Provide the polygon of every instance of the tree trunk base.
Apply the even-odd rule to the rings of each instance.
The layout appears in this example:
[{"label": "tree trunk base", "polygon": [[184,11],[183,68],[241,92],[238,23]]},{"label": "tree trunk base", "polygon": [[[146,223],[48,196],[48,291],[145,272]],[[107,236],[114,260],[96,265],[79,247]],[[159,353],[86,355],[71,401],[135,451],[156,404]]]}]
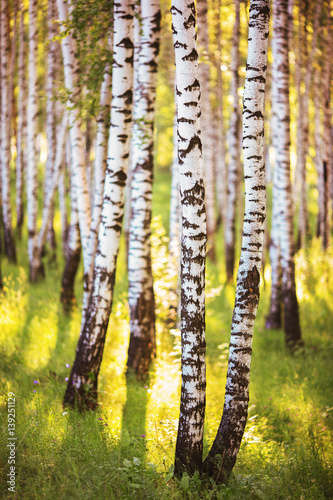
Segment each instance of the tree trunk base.
[{"label": "tree trunk base", "polygon": [[80,247],[74,251],[68,249],[67,252],[66,262],[62,278],[60,297],[60,300],[63,306],[64,312],[66,314],[70,314],[73,309],[76,305],[76,301],[74,291],[75,278],[79,264],[80,260],[81,251],[81,247]]}]

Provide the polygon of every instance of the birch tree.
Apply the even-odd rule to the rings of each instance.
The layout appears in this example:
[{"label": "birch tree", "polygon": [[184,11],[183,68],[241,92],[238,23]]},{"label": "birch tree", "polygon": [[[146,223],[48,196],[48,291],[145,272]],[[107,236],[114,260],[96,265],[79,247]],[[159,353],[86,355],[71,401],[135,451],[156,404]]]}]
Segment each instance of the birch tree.
[{"label": "birch tree", "polygon": [[199,66],[199,74],[202,98],[201,101],[201,132],[203,147],[203,169],[206,197],[207,228],[209,256],[215,261],[215,246],[216,218],[215,209],[216,205],[215,200],[215,184],[214,161],[214,128],[210,125],[212,124],[213,116],[210,98],[210,77],[209,54],[208,19],[208,7],[207,0],[200,0],[197,4],[197,17],[199,46],[201,50],[201,60]]},{"label": "birch tree", "polygon": [[289,93],[288,12],[288,0],[279,0],[274,3],[273,37],[272,46],[273,51],[272,84],[272,108],[274,119],[273,143],[275,150],[276,160],[275,164],[276,174],[274,178],[273,194],[274,200],[277,205],[275,215],[278,220],[279,245],[281,254],[282,284],[282,293],[284,305],[284,325],[287,346],[292,349],[301,343],[301,334],[295,280],[293,220],[292,196],[290,174],[290,116]]},{"label": "birch tree", "polygon": [[133,86],[133,4],[129,0],[125,0],[114,5],[114,32],[113,51],[111,121],[108,148],[108,156],[104,190],[102,211],[98,237],[98,245],[95,257],[92,287],[84,323],[78,343],[75,359],[69,379],[64,399],[64,404],[69,404],[74,406],[76,401],[81,409],[89,408],[94,409],[97,404],[97,392],[98,378],[108,324],[111,311],[116,270],[116,266],[124,207],[124,196],[127,173],[130,142]]},{"label": "birch tree", "polygon": [[10,59],[9,34],[9,4],[7,0],[1,2],[0,26],[1,30],[1,121],[0,127],[1,151],[1,157],[2,211],[5,254],[11,262],[16,262],[16,251],[12,225],[12,220],[10,196],[10,103],[9,75]]},{"label": "birch tree", "polygon": [[154,131],[154,119],[156,87],[156,80],[158,61],[160,30],[160,20],[161,14],[159,0],[147,2],[143,0],[141,4],[141,29],[137,84],[134,95],[132,155],[131,208],[129,235],[128,269],[129,285],[130,337],[127,366],[133,369],[139,379],[144,379],[147,375],[151,360],[155,353],[156,342],[155,335],[155,305],[151,264],[151,227],[154,143],[153,137]]},{"label": "birch tree", "polygon": [[38,173],[36,141],[37,141],[37,118],[38,106],[37,101],[38,97],[37,74],[37,0],[30,0],[29,5],[29,57],[28,66],[29,80],[28,95],[27,118],[28,127],[27,128],[27,178],[26,182],[27,196],[27,215],[28,239],[29,277],[31,282],[35,282],[39,278],[41,270],[38,257],[37,240],[37,211],[38,207],[37,192],[38,185],[37,174]]},{"label": "birch tree", "polygon": [[214,443],[204,463],[204,470],[218,482],[227,482],[235,463],[247,420],[249,393],[249,382],[251,359],[253,330],[259,299],[260,274],[264,236],[266,212],[266,197],[264,151],[264,104],[269,23],[269,0],[251,0],[249,13],[248,55],[243,103],[243,146],[245,193],[245,211],[244,216],[242,246],[237,279],[236,297],[232,323],[225,400],[222,418]]},{"label": "birch tree", "polygon": [[[78,102],[80,91],[77,80],[78,62],[77,46],[71,33],[66,33],[61,42],[64,65],[64,69],[65,85],[69,94],[69,98],[67,104],[70,135],[71,152],[73,169],[72,170],[72,181],[76,191],[77,207],[82,245],[84,262],[84,270],[88,269],[88,254],[87,250],[89,234],[91,222],[91,213],[89,193],[85,161],[83,137],[81,127],[81,121],[79,117]],[[57,0],[57,4],[60,23],[60,32],[64,33],[66,29],[64,24],[67,19],[67,6],[63,0]],[[71,3],[68,2],[69,8],[72,8]]]},{"label": "birch tree", "polygon": [[196,16],[194,3],[184,0],[173,0],[171,9],[176,65],[177,117],[178,127],[178,151],[180,178],[180,189],[182,220],[181,255],[181,330],[182,352],[182,382],[179,420],[175,460],[175,475],[180,476],[185,471],[192,473],[201,467],[202,457],[206,378],[205,371],[205,257],[207,236],[203,181],[201,163],[202,150],[200,130],[200,88],[198,68],[198,54],[196,40]]},{"label": "birch tree", "polygon": [[240,160],[239,156],[240,150],[240,112],[238,91],[239,83],[239,49],[240,27],[240,0],[235,0],[235,23],[233,29],[231,56],[231,88],[230,92],[232,99],[232,106],[230,118],[229,133],[229,141],[230,163],[228,166],[227,213],[225,224],[225,243],[227,280],[232,282],[234,273],[235,243],[235,227],[237,199],[240,171]]},{"label": "birch tree", "polygon": [[23,209],[23,182],[24,162],[26,147],[26,81],[25,72],[26,74],[25,57],[26,46],[25,35],[24,18],[25,12],[21,5],[20,19],[19,38],[18,69],[18,89],[17,112],[17,128],[16,145],[17,149],[16,166],[16,224],[17,236],[21,238],[24,214]]}]

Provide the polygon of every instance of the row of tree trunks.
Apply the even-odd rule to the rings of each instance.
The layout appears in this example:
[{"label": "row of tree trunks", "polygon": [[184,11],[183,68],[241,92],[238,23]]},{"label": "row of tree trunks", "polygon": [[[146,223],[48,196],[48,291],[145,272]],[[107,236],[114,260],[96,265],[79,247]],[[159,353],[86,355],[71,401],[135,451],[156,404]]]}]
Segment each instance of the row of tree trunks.
[{"label": "row of tree trunks", "polygon": [[1,180],[2,188],[1,192],[2,196],[2,211],[4,238],[4,246],[5,254],[11,262],[16,262],[16,251],[12,226],[12,219],[10,197],[10,128],[11,122],[10,118],[11,114],[10,105],[10,88],[9,84],[10,74],[10,56],[9,33],[9,2],[6,0],[1,1],[0,27],[1,29],[1,85],[1,120],[0,129],[1,151]]},{"label": "row of tree trunks", "polygon": [[136,87],[134,91],[133,124],[132,155],[131,200],[131,212],[129,233],[128,269],[129,287],[130,333],[127,367],[133,369],[139,379],[143,379],[147,376],[151,360],[155,353],[156,344],[155,333],[155,306],[151,260],[151,224],[152,202],[154,142],[154,118],[156,89],[157,61],[159,51],[160,23],[161,14],[159,0],[147,2],[141,1],[141,25],[140,48],[137,70]]},{"label": "row of tree trunks", "polygon": [[200,127],[200,92],[197,45],[196,40],[196,17],[194,3],[189,4],[186,0],[173,0],[171,9],[172,17],[172,25],[176,64],[177,119],[178,125],[178,150],[182,220],[181,259],[181,307],[182,381],[180,410],[174,472],[176,476],[181,476],[183,471],[193,472],[201,467],[202,460],[206,378],[205,366],[205,261],[207,236],[204,187],[201,164],[202,150]]},{"label": "row of tree trunks", "polygon": [[124,208],[124,197],[129,157],[131,126],[132,122],[133,80],[133,18],[134,14],[133,5],[129,0],[125,0],[114,5],[114,31],[112,77],[111,123],[108,147],[108,154],[101,220],[98,237],[98,246],[95,257],[92,285],[85,320],[78,343],[75,360],[70,375],[64,399],[64,404],[77,405],[81,409],[89,408],[94,409],[97,405],[97,394],[98,376],[102,359],[105,339],[111,311],[115,279],[116,267]]}]

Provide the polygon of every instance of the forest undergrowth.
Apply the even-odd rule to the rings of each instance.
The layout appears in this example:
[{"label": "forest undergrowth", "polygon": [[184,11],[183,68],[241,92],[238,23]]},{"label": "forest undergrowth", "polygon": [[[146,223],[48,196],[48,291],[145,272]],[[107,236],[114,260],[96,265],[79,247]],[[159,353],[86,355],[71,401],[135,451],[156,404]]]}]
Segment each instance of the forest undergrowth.
[{"label": "forest undergrowth", "polygon": [[[127,302],[127,285],[124,244],[120,255],[115,298],[100,376],[100,403],[98,411],[82,414],[61,405],[74,354],[80,326],[80,306],[82,282],[82,268],[76,283],[78,305],[70,317],[64,317],[59,299],[61,260],[49,270],[45,281],[32,285],[28,283],[27,266],[23,256],[19,266],[3,265],[4,292],[0,300],[1,438],[0,462],[2,471],[0,496],[21,499],[115,499],[119,498],[260,499],[306,499],[317,500],[333,498],[332,445],[333,411],[333,356],[332,333],[333,301],[333,247],[325,256],[316,240],[296,257],[297,285],[305,346],[291,358],[285,348],[283,331],[267,331],[263,324],[269,305],[270,270],[267,266],[255,328],[250,390],[249,418],[236,465],[228,485],[217,486],[202,477],[184,475],[181,480],[172,480],[180,391],[180,333],[168,320],[170,291],[177,281],[167,273],[167,240],[163,225],[166,221],[160,215],[154,219],[153,253],[157,310],[157,357],[147,382],[140,385],[130,374],[126,377],[126,361],[129,333],[129,320]],[[213,440],[222,414],[228,355],[228,346],[235,289],[234,285],[226,285],[222,257],[219,264],[208,263],[207,282],[207,399],[205,433],[205,454]],[[7,440],[7,401],[9,391],[16,394],[16,493],[7,492],[8,455]],[[21,255],[25,255],[23,239]]]}]

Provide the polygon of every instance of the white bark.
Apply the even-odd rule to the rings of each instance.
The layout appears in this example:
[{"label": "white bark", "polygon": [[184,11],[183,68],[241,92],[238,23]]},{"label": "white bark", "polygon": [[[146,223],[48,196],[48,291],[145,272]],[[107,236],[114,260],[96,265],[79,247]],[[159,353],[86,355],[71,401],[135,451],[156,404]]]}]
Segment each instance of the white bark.
[{"label": "white bark", "polygon": [[9,78],[9,68],[10,64],[9,53],[9,35],[8,31],[9,25],[8,13],[9,5],[7,0],[1,1],[1,17],[0,21],[1,25],[1,111],[0,115],[1,119],[0,129],[1,151],[1,178],[2,210],[4,234],[5,253],[10,261],[16,262],[16,252],[12,227],[12,219],[10,197],[10,105]]},{"label": "white bark", "polygon": [[[229,359],[223,416],[215,440],[204,465],[207,471],[217,481],[227,481],[235,463],[246,423],[249,397],[249,382],[254,324],[259,300],[260,273],[264,238],[266,211],[265,163],[264,152],[264,101],[266,76],[269,21],[269,0],[251,0],[250,9],[247,65],[244,94],[243,119],[243,146],[245,193],[245,211],[244,216],[242,246],[238,272],[235,305],[233,314],[229,352]],[[221,454],[221,463],[215,458]]]},{"label": "white bark", "polygon": [[236,12],[233,32],[231,58],[231,72],[232,72],[230,93],[232,98],[232,108],[230,117],[229,136],[229,141],[230,163],[228,167],[227,198],[227,215],[225,225],[225,240],[226,260],[227,280],[232,282],[234,273],[235,243],[235,224],[240,170],[240,111],[238,91],[239,83],[239,48],[240,26],[240,0],[235,0],[235,6]]},{"label": "white bark", "polygon": [[[92,217],[87,247],[87,267],[85,271],[82,316],[81,324],[83,326],[90,293],[94,264],[94,260],[98,242],[98,233],[101,217],[103,199],[104,183],[107,160],[107,141],[108,135],[107,126],[110,116],[111,86],[111,69],[110,64],[106,64],[103,80],[101,87],[100,100],[100,111],[97,120],[96,144],[94,170],[94,196]],[[110,50],[112,49],[111,38],[110,40]]]},{"label": "white bark", "polygon": [[149,2],[141,1],[141,22],[140,49],[138,63],[137,86],[134,90],[131,195],[131,215],[129,233],[128,269],[129,285],[130,337],[127,366],[134,370],[138,378],[145,378],[148,373],[150,362],[155,353],[155,308],[151,259],[151,226],[154,141],[154,125],[155,103],[160,31],[160,9],[159,0],[152,0]]},{"label": "white bark", "polygon": [[39,265],[37,241],[37,211],[38,207],[37,190],[37,170],[38,166],[37,153],[37,120],[38,104],[37,69],[37,0],[30,0],[29,5],[29,59],[28,63],[29,81],[28,96],[27,119],[27,179],[26,183],[27,193],[27,214],[28,236],[28,250],[30,273],[30,280],[33,282],[38,279]]},{"label": "white bark", "polygon": [[294,248],[293,227],[293,215],[290,172],[290,118],[289,95],[289,69],[288,38],[288,0],[276,0],[274,4],[273,40],[272,45],[274,61],[272,71],[272,104],[274,120],[273,144],[275,148],[276,161],[275,165],[276,173],[273,190],[277,192],[273,195],[277,202],[276,217],[279,221],[279,241],[281,256],[282,280],[286,342],[288,347],[293,348],[301,342],[298,307],[295,284]]},{"label": "white bark", "polygon": [[175,462],[175,475],[180,476],[184,470],[192,473],[201,467],[202,456],[206,377],[205,370],[205,264],[207,233],[204,197],[205,197],[201,163],[202,151],[200,132],[200,90],[197,47],[196,40],[196,16],[194,3],[189,4],[186,0],[173,0],[171,9],[172,15],[172,24],[176,63],[177,118],[178,124],[178,150],[182,220],[181,267],[181,327],[182,349],[182,383],[180,409]]},{"label": "white bark", "polygon": [[129,155],[133,90],[133,4],[128,0],[124,0],[114,5],[114,28],[112,86],[111,124],[108,147],[108,156],[104,190],[102,211],[98,237],[98,246],[95,257],[92,287],[84,325],[80,336],[75,359],[65,395],[64,402],[74,406],[76,399],[82,408],[95,408],[97,403],[97,389],[98,375],[102,358],[106,333],[112,304],[116,267],[124,208],[124,197]]},{"label": "white bark", "polygon": [[24,153],[26,146],[25,136],[26,128],[26,92],[25,61],[25,52],[26,48],[25,37],[24,18],[25,12],[22,7],[20,15],[19,42],[18,67],[18,90],[17,113],[17,140],[16,145],[17,149],[16,168],[16,225],[19,238],[21,237],[21,232],[23,224],[23,193]]},{"label": "white bark", "polygon": [[[91,214],[90,201],[85,161],[84,146],[80,120],[77,107],[77,99],[80,93],[80,89],[77,84],[76,75],[78,67],[77,52],[75,41],[71,33],[61,40],[64,67],[65,85],[71,96],[67,103],[69,124],[72,161],[72,181],[76,190],[76,196],[81,238],[85,273],[89,268],[88,247],[88,243],[91,221]],[[60,24],[60,33],[65,30],[64,22],[67,20],[67,6],[63,0],[57,0],[58,9]],[[70,3],[68,2],[69,7],[71,7]]]},{"label": "white bark", "polygon": [[215,206],[216,208],[215,197],[214,147],[214,127],[212,127],[213,116],[210,98],[210,78],[209,55],[208,23],[207,12],[208,9],[207,0],[200,0],[197,4],[198,42],[201,54],[199,68],[199,74],[201,90],[201,116],[200,120],[201,126],[201,133],[203,149],[203,172],[205,185],[208,245],[208,254],[215,260],[215,243],[216,221]]}]

